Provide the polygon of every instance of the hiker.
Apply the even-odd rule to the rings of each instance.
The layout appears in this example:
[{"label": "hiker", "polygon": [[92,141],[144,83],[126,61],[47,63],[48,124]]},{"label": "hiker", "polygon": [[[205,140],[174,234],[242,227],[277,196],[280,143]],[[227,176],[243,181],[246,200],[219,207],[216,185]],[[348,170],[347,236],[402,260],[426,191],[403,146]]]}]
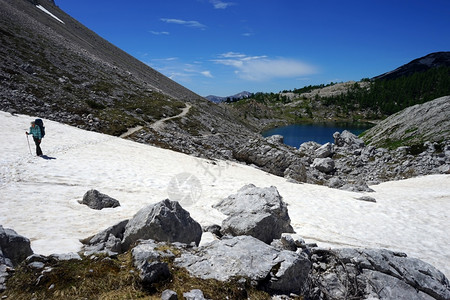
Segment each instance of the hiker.
[{"label": "hiker", "polygon": [[36,154],[37,156],[41,156],[43,155],[40,145],[42,137],[41,131],[39,126],[37,125],[36,125],[35,121],[33,121],[31,122],[31,126],[28,133],[27,131],[26,134],[28,135],[32,135],[36,146]]}]

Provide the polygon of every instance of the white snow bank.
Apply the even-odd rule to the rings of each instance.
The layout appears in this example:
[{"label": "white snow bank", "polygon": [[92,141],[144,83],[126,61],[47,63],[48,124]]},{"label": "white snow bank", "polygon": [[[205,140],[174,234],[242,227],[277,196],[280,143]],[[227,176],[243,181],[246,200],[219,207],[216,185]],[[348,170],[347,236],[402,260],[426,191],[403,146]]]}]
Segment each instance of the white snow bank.
[{"label": "white snow bank", "polygon": [[[355,200],[362,194],[337,190],[315,185],[289,183],[284,179],[244,165],[223,161],[214,162],[114,137],[82,130],[50,121],[44,120],[47,132],[42,144],[43,153],[52,159],[43,159],[30,155],[25,134],[33,117],[12,115],[0,111],[0,154],[0,224],[30,238],[34,252],[46,255],[67,252],[78,251],[81,246],[79,239],[88,237],[122,220],[130,218],[141,208],[169,197],[179,201],[201,225],[220,224],[225,217],[211,206],[250,182],[260,187],[275,185],[287,203],[293,227],[308,242],[316,242],[323,247],[364,247],[385,248],[403,252],[432,264],[450,276],[450,246],[448,242],[450,223],[450,175],[438,175],[385,183],[372,187],[376,192],[368,194],[376,199],[377,203],[366,202]],[[93,210],[77,202],[92,187],[120,201],[121,207],[113,209]],[[34,155],[34,144],[30,137],[31,148]]]},{"label": "white snow bank", "polygon": [[63,21],[56,16],[50,12],[45,8],[41,5],[36,5],[36,7],[52,17],[63,24],[66,24]]}]

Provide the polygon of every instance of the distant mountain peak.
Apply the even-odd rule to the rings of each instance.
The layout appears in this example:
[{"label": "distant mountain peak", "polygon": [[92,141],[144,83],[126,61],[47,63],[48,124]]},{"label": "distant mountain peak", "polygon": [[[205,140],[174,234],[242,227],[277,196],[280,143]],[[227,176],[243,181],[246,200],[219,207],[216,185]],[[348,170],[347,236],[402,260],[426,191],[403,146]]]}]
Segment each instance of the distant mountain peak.
[{"label": "distant mountain peak", "polygon": [[387,79],[395,79],[399,77],[406,76],[413,74],[413,73],[426,71],[431,68],[435,68],[439,67],[444,66],[450,67],[450,52],[449,51],[445,52],[435,52],[414,60],[392,71],[387,72],[373,78],[374,80]]},{"label": "distant mountain peak", "polygon": [[240,99],[247,98],[251,95],[254,93],[252,93],[247,91],[243,91],[234,95],[223,97],[219,96],[211,95],[206,96],[205,98],[212,102],[217,103],[225,102],[228,99]]}]

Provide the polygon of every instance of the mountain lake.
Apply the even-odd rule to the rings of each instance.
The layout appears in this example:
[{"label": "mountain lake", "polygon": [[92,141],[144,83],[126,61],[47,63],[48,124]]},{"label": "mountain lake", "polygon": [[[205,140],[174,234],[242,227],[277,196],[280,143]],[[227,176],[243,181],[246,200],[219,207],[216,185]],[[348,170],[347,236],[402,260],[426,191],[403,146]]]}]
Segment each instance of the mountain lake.
[{"label": "mountain lake", "polygon": [[298,148],[303,142],[313,141],[322,144],[329,142],[334,143],[333,133],[347,130],[358,136],[360,134],[366,130],[374,126],[373,124],[365,123],[320,123],[318,124],[297,124],[279,127],[262,132],[262,136],[266,137],[274,135],[282,135],[284,138],[284,144]]}]

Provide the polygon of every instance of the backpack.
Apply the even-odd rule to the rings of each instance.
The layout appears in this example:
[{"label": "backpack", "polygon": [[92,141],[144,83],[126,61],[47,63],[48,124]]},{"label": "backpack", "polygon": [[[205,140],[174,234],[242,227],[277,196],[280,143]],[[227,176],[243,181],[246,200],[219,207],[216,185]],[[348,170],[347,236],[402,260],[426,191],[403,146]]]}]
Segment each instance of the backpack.
[{"label": "backpack", "polygon": [[41,134],[42,139],[45,135],[45,129],[42,119],[36,119],[35,121],[35,125],[36,125],[40,128]]}]

